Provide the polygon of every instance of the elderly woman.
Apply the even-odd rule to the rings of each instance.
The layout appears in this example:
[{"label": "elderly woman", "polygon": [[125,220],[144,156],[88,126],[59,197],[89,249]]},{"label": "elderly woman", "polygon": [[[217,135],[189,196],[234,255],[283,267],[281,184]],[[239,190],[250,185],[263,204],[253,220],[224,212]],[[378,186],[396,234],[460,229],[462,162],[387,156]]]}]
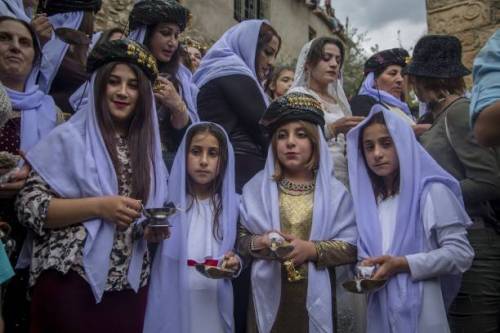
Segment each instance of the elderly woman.
[{"label": "elderly woman", "polygon": [[399,47],[378,52],[373,55],[365,62],[364,69],[365,78],[362,84],[358,95],[352,98],[350,102],[352,111],[354,115],[366,117],[370,112],[373,105],[380,104],[401,116],[404,120],[411,124],[415,124],[408,105],[404,102],[404,93],[405,89],[404,85],[403,70],[409,57],[408,51]]},{"label": "elderly woman", "polygon": [[[0,127],[0,151],[18,155],[20,150],[26,152],[53,129],[61,119],[52,98],[41,91],[34,82],[37,75],[40,63],[40,50],[34,31],[27,22],[10,17],[2,16],[0,20],[0,79],[12,104],[13,111],[3,115]],[[6,182],[0,185],[0,219],[9,222],[13,228],[12,235],[18,245],[13,258],[14,263],[18,253],[25,237],[25,230],[18,225],[14,210],[14,199],[25,182],[30,168],[25,164],[16,172],[12,173]],[[20,306],[26,299],[26,290],[22,287],[18,287],[17,275],[7,290],[5,313],[7,331],[13,327],[22,327],[22,323],[18,321],[26,313]]]},{"label": "elderly woman", "polygon": [[471,72],[461,64],[461,44],[457,37],[429,35],[420,39],[415,47],[412,61],[407,68],[410,81],[420,101],[426,103],[432,119],[431,128],[420,136],[420,142],[431,156],[450,174],[459,180],[467,212],[474,222],[469,233],[469,240],[475,251],[476,256],[471,268],[463,277],[461,289],[449,312],[452,331],[459,328],[467,332],[495,332],[499,329],[500,301],[500,237],[494,230],[498,230],[498,222],[491,214],[491,201],[500,199],[500,169],[495,152],[479,145],[474,137],[469,120],[469,100],[463,96],[465,91],[465,83],[463,77]]}]

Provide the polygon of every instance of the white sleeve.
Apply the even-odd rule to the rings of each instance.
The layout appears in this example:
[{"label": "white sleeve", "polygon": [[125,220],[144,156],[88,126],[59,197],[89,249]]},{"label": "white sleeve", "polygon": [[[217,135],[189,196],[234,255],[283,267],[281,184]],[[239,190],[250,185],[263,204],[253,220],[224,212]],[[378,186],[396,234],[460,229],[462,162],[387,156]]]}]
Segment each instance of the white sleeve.
[{"label": "white sleeve", "polygon": [[422,280],[435,277],[446,274],[457,274],[465,272],[471,266],[474,255],[474,252],[468,241],[465,227],[468,217],[463,208],[455,196],[448,187],[439,183],[431,184],[423,205],[422,218],[429,245],[432,249],[428,252],[407,255],[406,258],[409,264],[411,275],[413,280]]}]

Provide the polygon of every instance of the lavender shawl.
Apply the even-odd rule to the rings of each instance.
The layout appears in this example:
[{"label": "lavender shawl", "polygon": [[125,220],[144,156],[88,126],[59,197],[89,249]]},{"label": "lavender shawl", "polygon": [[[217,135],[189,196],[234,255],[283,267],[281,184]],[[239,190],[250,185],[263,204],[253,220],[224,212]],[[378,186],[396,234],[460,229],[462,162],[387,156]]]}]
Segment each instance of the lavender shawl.
[{"label": "lavender shawl", "polygon": [[[351,198],[345,187],[333,177],[333,165],[325,139],[320,134],[320,163],[316,178],[312,225],[310,240],[328,240],[332,239],[344,241],[351,244],[356,244],[357,236]],[[271,146],[268,153],[265,169],[261,171],[248,182],[243,189],[242,202],[240,208],[241,222],[245,228],[254,234],[262,234],[271,230],[280,230],[279,197],[277,184],[272,179],[275,164]],[[251,272],[252,286],[252,294],[259,332],[264,333],[270,332],[274,323],[279,307],[281,290],[281,276],[280,263],[276,261],[260,260],[254,259]],[[308,284],[306,305],[309,316],[309,333],[334,332],[332,313],[332,297],[329,273],[327,269],[319,270],[311,261],[308,265]]]},{"label": "lavender shawl", "polygon": [[370,72],[366,77],[363,82],[358,95],[366,95],[370,96],[376,100],[381,102],[398,108],[402,110],[406,114],[412,118],[413,118],[410,110],[406,102],[404,102],[385,91],[374,88],[375,84],[374,73]]},{"label": "lavender shawl", "polygon": [[[361,259],[369,257],[382,255],[382,237],[376,201],[359,142],[362,127],[378,112],[383,112],[389,133],[393,139],[399,159],[400,182],[399,199],[394,237],[388,252],[389,255],[400,256],[423,252],[427,241],[421,214],[421,198],[424,198],[428,190],[428,185],[434,182],[440,182],[446,186],[462,201],[461,189],[458,182],[438,165],[417,141],[411,128],[405,121],[382,106],[378,104],[373,107],[369,116],[347,134],[349,173],[359,236],[358,245],[358,255]],[[370,295],[368,306],[368,332],[402,332],[413,333],[418,332],[418,325],[422,304],[422,282],[413,282],[409,273],[400,273],[390,279],[384,288]],[[448,276],[447,285],[443,289],[445,301],[458,292],[456,281],[460,276]]]},{"label": "lavender shawl", "polygon": [[269,101],[258,79],[255,67],[255,58],[259,33],[262,24],[269,22],[262,20],[245,20],[226,31],[222,36],[209,50],[202,60],[199,67],[193,77],[193,82],[201,89],[205,84],[214,79],[221,77],[238,74],[248,76],[254,80],[258,87],[267,106],[269,105]]},{"label": "lavender shawl", "polygon": [[[45,44],[42,51],[43,56],[41,66],[39,82],[41,90],[47,93],[50,91],[53,80],[56,75],[70,45],[59,39],[53,33],[52,39]],[[82,23],[83,17],[83,11],[75,11],[77,12],[72,12],[56,14],[49,16],[48,18],[54,29],[65,27],[65,28],[78,29]]]},{"label": "lavender shawl", "polygon": [[[182,64],[180,64],[176,76],[177,80],[179,81],[181,86],[181,90],[180,94],[187,106],[190,118],[192,123],[199,122],[199,117],[197,111],[196,102],[196,98],[198,93],[198,89],[192,81],[192,75],[191,71]],[[147,26],[142,26],[129,33],[128,38],[144,45],[144,41],[146,34],[147,30]]]},{"label": "lavender shawl", "polygon": [[[92,88],[89,93],[89,101],[88,108],[77,113],[67,122],[58,127],[28,153],[27,158],[33,168],[51,187],[61,198],[79,198],[118,195],[118,187],[117,178],[114,167],[102,137],[96,115],[94,93]],[[101,301],[108,276],[111,250],[113,245],[116,224],[96,218],[83,223],[88,234],[83,251],[83,264],[86,276],[97,303]],[[154,134],[155,145],[151,165],[151,184],[149,197],[145,207],[161,207],[165,203],[167,190],[166,186],[168,173],[162,159],[158,126],[154,106],[150,111],[152,115],[152,123],[144,126],[150,126]],[[140,275],[146,244],[143,239],[135,242],[131,261],[128,272],[128,280],[132,288],[137,291],[140,284]],[[95,73],[91,80],[91,86],[94,87]]]},{"label": "lavender shawl", "polygon": [[11,16],[17,18],[26,22],[30,23],[31,20],[26,11],[24,7],[23,2],[22,0],[2,0],[2,2],[0,2],[0,15],[3,16]]},{"label": "lavender shawl", "polygon": [[11,101],[13,109],[20,110],[21,114],[21,120],[20,147],[22,151],[26,152],[42,139],[45,136],[57,125],[57,113],[55,104],[51,96],[47,95],[39,89],[37,85],[27,85],[24,92],[17,91],[4,87]]},{"label": "lavender shawl", "polygon": [[[177,214],[171,220],[173,225],[171,238],[162,242],[156,253],[153,265],[144,328],[145,333],[189,332],[190,319],[188,303],[187,287],[187,239],[191,213],[185,211]],[[228,160],[223,182],[221,226],[223,235],[218,254],[221,258],[228,251],[233,249],[236,237],[236,227],[238,215],[238,206],[239,200],[235,188],[234,151],[226,133],[219,125],[214,124],[224,132],[228,149]],[[187,169],[186,162],[186,154],[189,148],[186,144],[186,136],[192,128],[201,123],[190,125],[176,155],[169,180],[169,193],[168,200],[174,202],[176,206],[186,210],[189,202],[186,192]],[[225,326],[225,332],[230,333],[234,331],[233,318],[233,293],[231,281],[222,278],[218,283],[218,307]]]}]

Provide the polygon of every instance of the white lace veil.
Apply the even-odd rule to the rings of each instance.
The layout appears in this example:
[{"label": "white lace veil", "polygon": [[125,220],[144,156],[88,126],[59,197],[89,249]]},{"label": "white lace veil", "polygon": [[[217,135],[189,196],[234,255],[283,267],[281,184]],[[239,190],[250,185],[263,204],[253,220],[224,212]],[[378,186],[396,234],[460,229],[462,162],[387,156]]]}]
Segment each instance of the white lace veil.
[{"label": "white lace veil", "polygon": [[[308,75],[305,68],[306,60],[312,44],[317,39],[314,39],[305,44],[300,52],[295,71],[294,82],[290,91],[291,92],[295,91],[307,93],[312,95],[321,102],[323,103],[323,101],[309,86],[309,82]],[[351,109],[343,88],[342,71],[341,71],[337,80],[328,85],[328,93],[335,98],[346,116],[351,116],[352,114]],[[344,54],[343,61],[346,59]]]}]

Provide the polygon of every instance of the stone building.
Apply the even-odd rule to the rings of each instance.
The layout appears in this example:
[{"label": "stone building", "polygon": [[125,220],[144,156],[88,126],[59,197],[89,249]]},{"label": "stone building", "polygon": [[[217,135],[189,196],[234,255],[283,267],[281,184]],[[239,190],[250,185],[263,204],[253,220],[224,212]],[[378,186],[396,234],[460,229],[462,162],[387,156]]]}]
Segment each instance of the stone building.
[{"label": "stone building", "polygon": [[[463,48],[463,63],[471,70],[473,62],[476,55],[488,39],[500,26],[500,0],[469,0],[465,1],[447,0],[426,0],[428,29],[429,33],[454,35],[461,40]],[[471,78],[467,77],[467,83],[471,84]]]},{"label": "stone building", "polygon": [[[190,26],[185,33],[194,38],[210,44],[217,40],[229,27],[244,19],[257,18],[264,18],[270,21],[273,26],[284,39],[278,61],[285,63],[291,63],[296,60],[302,46],[309,40],[317,36],[330,36],[335,34],[344,39],[343,27],[335,17],[334,10],[327,5],[317,6],[315,0],[180,0],[183,4],[191,10],[193,18]],[[103,7],[96,19],[97,30],[117,26],[126,27],[128,14],[133,4],[134,0],[103,0]]]}]

